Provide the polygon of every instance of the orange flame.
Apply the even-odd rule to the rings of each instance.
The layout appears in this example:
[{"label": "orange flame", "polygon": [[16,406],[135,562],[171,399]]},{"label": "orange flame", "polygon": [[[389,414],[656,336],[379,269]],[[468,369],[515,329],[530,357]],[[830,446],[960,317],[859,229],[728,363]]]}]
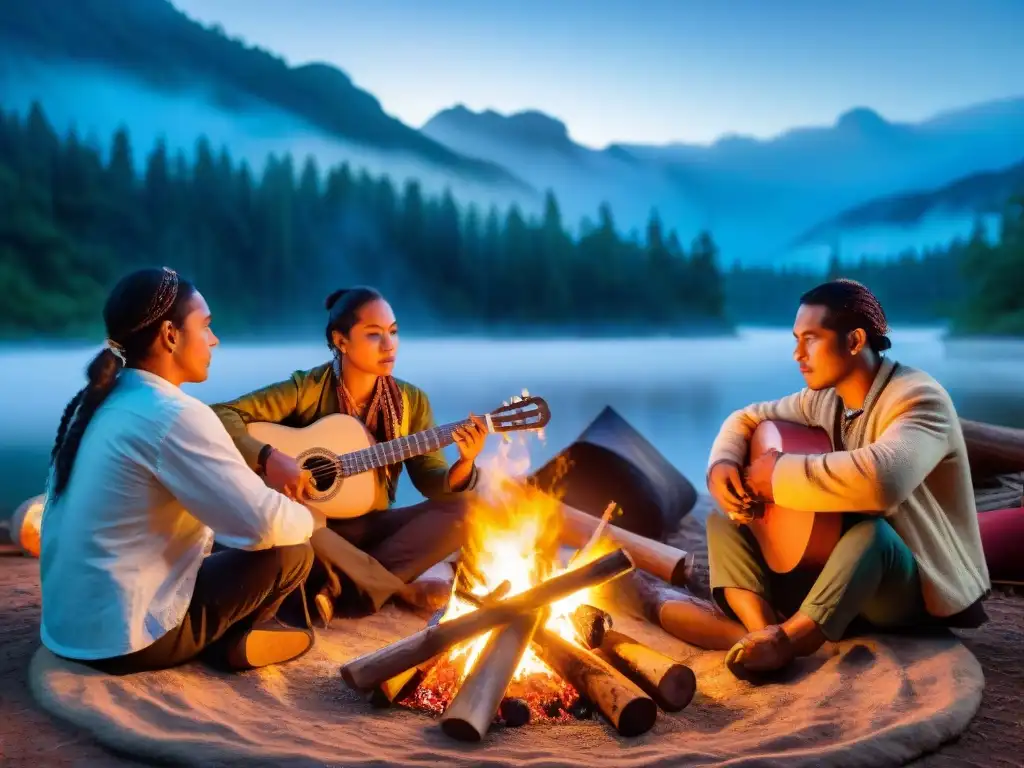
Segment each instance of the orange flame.
[{"label": "orange flame", "polygon": [[[466,543],[463,550],[462,575],[472,594],[484,597],[506,580],[512,585],[508,596],[519,594],[570,568],[580,567],[597,554],[575,559],[568,567],[559,562],[558,534],[561,525],[560,500],[528,484],[522,479],[529,467],[529,455],[524,439],[501,442],[494,456],[481,463],[481,480],[476,501],[467,515]],[[588,601],[589,590],[581,590],[552,604],[545,628],[572,642],[578,642],[575,630],[569,617],[578,606]],[[460,683],[472,670],[490,637],[489,632],[451,649],[446,659],[461,670]],[[520,682],[531,675],[558,678],[528,647],[513,677],[513,683]],[[453,596],[442,621],[446,621],[473,610],[473,606]]]}]

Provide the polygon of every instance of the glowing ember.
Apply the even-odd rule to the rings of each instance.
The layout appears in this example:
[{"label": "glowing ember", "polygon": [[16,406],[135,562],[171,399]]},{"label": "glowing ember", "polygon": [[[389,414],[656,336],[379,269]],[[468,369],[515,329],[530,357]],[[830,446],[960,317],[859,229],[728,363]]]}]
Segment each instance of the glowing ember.
[{"label": "glowing ember", "polygon": [[[506,697],[522,699],[530,709],[531,722],[561,722],[574,719],[570,712],[579,701],[579,696],[574,688],[549,671],[516,677],[510,684],[506,692]],[[449,657],[433,667],[419,687],[400,704],[439,715],[443,713],[457,693],[465,675],[462,670],[462,665],[453,661]],[[494,720],[501,720],[498,714]]]},{"label": "glowing ember", "polygon": [[[481,468],[481,485],[477,494],[479,500],[467,514],[467,532],[458,581],[472,594],[484,598],[506,580],[512,585],[507,597],[519,594],[566,570],[558,561],[558,535],[561,522],[559,501],[521,481],[530,462],[523,441],[509,441],[501,443],[496,456]],[[521,699],[529,706],[532,722],[562,721],[581,716],[579,695],[574,688],[555,673],[528,646],[505,695]],[[403,704],[439,714],[449,705],[486,646],[490,632],[452,648],[442,662],[438,663]],[[551,605],[550,615],[543,626],[571,642],[580,644],[569,616],[579,605],[588,602],[589,590],[581,590]],[[476,609],[453,594],[442,621],[447,621]],[[576,568],[604,553],[595,551],[571,563],[570,568]]]}]

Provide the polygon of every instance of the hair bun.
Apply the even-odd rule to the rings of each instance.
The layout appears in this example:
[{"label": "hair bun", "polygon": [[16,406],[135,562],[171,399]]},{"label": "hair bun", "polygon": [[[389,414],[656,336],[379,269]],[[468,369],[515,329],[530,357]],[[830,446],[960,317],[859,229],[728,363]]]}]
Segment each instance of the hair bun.
[{"label": "hair bun", "polygon": [[346,293],[351,289],[339,289],[330,294],[325,301],[325,309],[329,311],[345,293]]}]

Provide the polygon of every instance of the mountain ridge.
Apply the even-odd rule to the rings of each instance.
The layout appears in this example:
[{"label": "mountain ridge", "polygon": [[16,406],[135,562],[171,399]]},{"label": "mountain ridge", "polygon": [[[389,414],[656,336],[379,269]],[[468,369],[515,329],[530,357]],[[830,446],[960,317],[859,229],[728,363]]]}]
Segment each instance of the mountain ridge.
[{"label": "mountain ridge", "polygon": [[507,169],[488,162],[463,157],[384,112],[376,96],[354,85],[347,73],[332,65],[316,61],[292,67],[282,57],[229,36],[216,25],[206,26],[186,15],[166,0],[131,0],[119,4],[117,15],[107,12],[108,5],[102,0],[77,0],[71,6],[59,0],[35,0],[31,3],[18,3],[7,6],[0,36],[48,60],[65,59],[127,69],[153,87],[168,90],[185,87],[198,77],[280,108],[339,138],[386,151],[403,151],[474,180],[536,192]]}]

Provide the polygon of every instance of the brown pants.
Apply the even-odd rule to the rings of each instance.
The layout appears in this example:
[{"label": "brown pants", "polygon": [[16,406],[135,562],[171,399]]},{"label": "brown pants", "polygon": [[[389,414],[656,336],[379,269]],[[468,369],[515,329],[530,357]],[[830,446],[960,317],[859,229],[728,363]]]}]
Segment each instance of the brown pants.
[{"label": "brown pants", "polygon": [[307,582],[306,591],[311,598],[323,590],[334,601],[336,608],[348,611],[354,609],[376,611],[400,588],[461,549],[464,539],[465,499],[425,501],[415,505],[371,512],[359,518],[328,521],[328,527],[317,531],[311,541],[317,556]]}]

